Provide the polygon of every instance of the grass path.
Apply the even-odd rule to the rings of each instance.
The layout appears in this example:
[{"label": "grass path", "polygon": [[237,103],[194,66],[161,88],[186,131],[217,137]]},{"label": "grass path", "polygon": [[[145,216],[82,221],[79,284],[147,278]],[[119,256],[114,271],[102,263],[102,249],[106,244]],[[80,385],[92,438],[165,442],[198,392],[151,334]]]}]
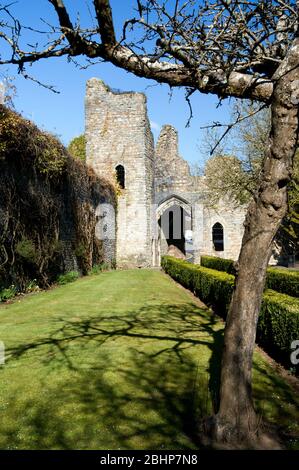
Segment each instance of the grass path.
[{"label": "grass path", "polygon": [[[23,301],[0,307],[0,340],[5,342],[7,358],[6,364],[0,368],[1,381],[0,402],[0,448],[5,449],[193,449],[199,446],[196,435],[196,423],[202,415],[210,414],[217,401],[217,394],[223,325],[212,317],[208,310],[199,306],[190,295],[161,272],[150,270],[131,270],[110,272],[81,279],[74,283],[24,298]],[[254,387],[257,409],[270,420],[280,424],[285,431],[294,434],[298,429],[298,402],[291,389],[257,353],[254,370]]]}]

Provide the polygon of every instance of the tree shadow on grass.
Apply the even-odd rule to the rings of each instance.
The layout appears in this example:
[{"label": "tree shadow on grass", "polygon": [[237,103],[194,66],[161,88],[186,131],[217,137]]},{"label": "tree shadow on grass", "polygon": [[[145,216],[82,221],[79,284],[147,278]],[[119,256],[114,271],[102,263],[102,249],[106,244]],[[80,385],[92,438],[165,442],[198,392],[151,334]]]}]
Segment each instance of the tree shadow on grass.
[{"label": "tree shadow on grass", "polygon": [[260,417],[270,419],[272,423],[275,423],[276,432],[288,448],[299,448],[299,427],[298,423],[299,417],[299,413],[298,409],[299,403],[299,399],[295,400],[294,393],[288,383],[280,376],[273,372],[269,376],[269,367],[262,361],[255,358],[254,363],[254,372],[253,391],[255,402],[255,408]]},{"label": "tree shadow on grass", "polygon": [[[10,361],[22,360],[25,366],[32,354],[41,354],[42,367],[49,368],[51,376],[38,386],[43,390],[42,396],[28,399],[24,396],[21,400],[17,394],[9,400],[7,411],[10,415],[9,425],[2,426],[0,444],[2,448],[58,448],[65,449],[76,448],[121,449],[197,448],[201,446],[198,436],[198,424],[201,418],[212,412],[218,396],[220,358],[222,345],[222,331],[215,329],[215,321],[193,303],[179,305],[148,305],[135,312],[126,312],[117,315],[112,312],[102,315],[68,321],[61,319],[61,326],[46,337],[35,342],[21,345],[8,352]],[[67,371],[67,376],[62,377],[62,371]]]}]

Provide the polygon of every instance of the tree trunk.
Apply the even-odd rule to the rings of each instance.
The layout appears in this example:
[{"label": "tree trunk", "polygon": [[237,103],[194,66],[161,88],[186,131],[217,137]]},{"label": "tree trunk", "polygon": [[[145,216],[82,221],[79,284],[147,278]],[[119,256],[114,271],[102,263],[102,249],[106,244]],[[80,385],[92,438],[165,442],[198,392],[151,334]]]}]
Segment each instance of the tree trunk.
[{"label": "tree trunk", "polygon": [[299,88],[299,39],[295,39],[288,55],[276,73],[273,96],[271,101],[272,123],[267,154],[264,161],[261,184],[254,199],[249,207],[245,223],[245,230],[239,260],[234,292],[226,323],[221,374],[220,407],[214,421],[214,438],[218,441],[247,441],[255,438],[259,432],[259,424],[254,408],[252,396],[252,362],[258,317],[265,283],[266,270],[271,253],[273,239],[287,210],[287,184],[291,177],[293,159],[297,143]]}]

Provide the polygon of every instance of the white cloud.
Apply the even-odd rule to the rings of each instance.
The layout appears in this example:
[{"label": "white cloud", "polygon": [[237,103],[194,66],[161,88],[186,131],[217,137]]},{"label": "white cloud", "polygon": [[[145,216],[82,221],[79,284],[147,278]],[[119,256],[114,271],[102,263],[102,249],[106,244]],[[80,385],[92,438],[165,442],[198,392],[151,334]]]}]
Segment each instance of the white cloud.
[{"label": "white cloud", "polygon": [[161,127],[162,126],[157,123],[153,121],[150,121],[150,123],[152,130],[159,131],[160,131]]}]

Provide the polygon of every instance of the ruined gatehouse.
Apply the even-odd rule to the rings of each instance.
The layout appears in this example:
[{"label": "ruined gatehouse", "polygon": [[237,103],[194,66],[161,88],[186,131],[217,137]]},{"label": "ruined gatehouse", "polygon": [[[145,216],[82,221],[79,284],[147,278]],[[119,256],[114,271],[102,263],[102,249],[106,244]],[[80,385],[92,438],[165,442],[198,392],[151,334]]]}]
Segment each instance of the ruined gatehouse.
[{"label": "ruined gatehouse", "polygon": [[206,199],[204,177],[192,176],[188,164],[179,154],[177,131],[170,125],[164,125],[155,146],[148,117],[146,97],[143,93],[113,91],[99,79],[92,78],[87,82],[86,103],[86,142],[87,162],[97,174],[111,181],[118,180],[118,207],[115,215],[112,208],[99,205],[98,212],[104,232],[97,235],[104,241],[107,259],[115,257],[118,267],[144,267],[159,266],[162,255],[171,253],[198,263],[202,254],[216,255],[226,258],[237,259],[240,248],[243,232],[244,210],[233,206],[226,201],[212,208]]}]

